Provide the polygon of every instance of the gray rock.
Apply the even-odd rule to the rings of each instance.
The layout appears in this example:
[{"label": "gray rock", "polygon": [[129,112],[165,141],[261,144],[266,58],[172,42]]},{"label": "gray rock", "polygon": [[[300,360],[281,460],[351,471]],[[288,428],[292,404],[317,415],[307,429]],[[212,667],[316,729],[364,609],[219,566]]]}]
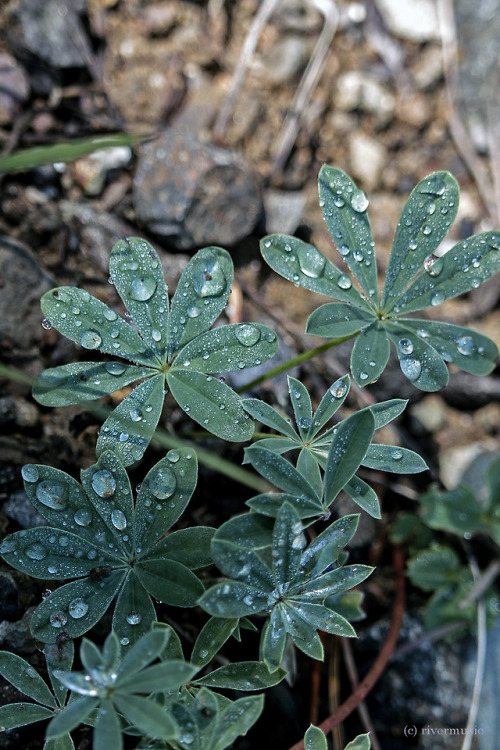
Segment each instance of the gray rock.
[{"label": "gray rock", "polygon": [[27,529],[47,525],[47,521],[42,517],[28,499],[23,489],[20,489],[11,494],[6,502],[2,505],[2,512],[9,518],[14,521],[23,529]]},{"label": "gray rock", "polygon": [[14,116],[19,112],[21,105],[25,102],[29,95],[29,83],[24,71],[12,56],[3,52],[0,55],[0,125],[11,122]]},{"label": "gray rock", "polygon": [[141,147],[134,185],[134,202],[138,218],[152,231],[166,238],[177,249],[192,249],[212,244],[231,246],[252,232],[261,213],[262,207],[259,186],[255,177],[241,159],[231,151],[200,142],[193,133],[172,128],[164,130],[159,137]]},{"label": "gray rock", "polygon": [[20,655],[26,656],[35,652],[35,642],[30,631],[30,621],[35,607],[29,607],[26,611],[22,618],[16,622],[0,621],[0,647]]},{"label": "gray rock", "polygon": [[349,111],[357,109],[375,116],[380,127],[386,125],[393,119],[396,102],[395,97],[391,91],[373,76],[357,70],[344,73],[338,77],[337,86],[337,93],[334,104],[341,109]]},{"label": "gray rock", "polygon": [[379,141],[361,132],[354,132],[351,136],[349,144],[350,156],[350,163],[352,175],[359,180],[368,191],[372,191],[378,185],[382,171],[387,163],[387,151],[384,145]]},{"label": "gray rock", "polygon": [[40,325],[41,317],[39,302],[42,295],[51,288],[54,284],[48,274],[41,268],[36,259],[28,248],[16,241],[7,237],[0,237],[0,276],[2,280],[2,288],[0,296],[0,337],[3,346],[19,347],[25,349],[38,342],[42,335],[42,329]]},{"label": "gray rock", "polygon": [[439,26],[437,18],[437,9],[435,0],[375,0],[375,4],[387,28],[396,36],[416,42],[426,42],[439,39]]},{"label": "gray rock", "polygon": [[305,206],[305,195],[303,191],[288,191],[269,189],[264,192],[263,200],[264,204],[266,233],[281,233],[293,235],[301,222],[303,213]]}]

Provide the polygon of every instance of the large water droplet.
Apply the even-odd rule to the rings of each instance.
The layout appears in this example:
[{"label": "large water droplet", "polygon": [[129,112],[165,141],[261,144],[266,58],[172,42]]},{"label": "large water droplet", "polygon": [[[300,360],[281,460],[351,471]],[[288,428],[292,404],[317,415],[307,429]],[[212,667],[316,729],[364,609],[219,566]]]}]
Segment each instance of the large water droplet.
[{"label": "large water droplet", "polygon": [[106,319],[111,322],[116,321],[118,316],[116,312],[110,308],[106,308],[103,314]]},{"label": "large water droplet", "polygon": [[458,351],[463,355],[466,356],[470,355],[472,352],[474,347],[474,343],[473,339],[469,336],[464,336],[457,339],[456,343]]},{"label": "large water droplet", "polygon": [[435,196],[439,196],[443,194],[445,190],[445,185],[443,181],[439,176],[435,175],[431,175],[422,182],[418,187],[418,192]]},{"label": "large water droplet", "polygon": [[353,191],[350,201],[352,209],[359,213],[365,212],[369,205],[369,201],[365,193],[361,190],[358,189]]},{"label": "large water droplet", "polygon": [[348,388],[347,384],[339,378],[330,388],[330,391],[333,396],[338,399],[342,398],[346,395]]},{"label": "large water droplet", "polygon": [[80,334],[79,341],[81,346],[87,349],[92,350],[98,349],[102,343],[102,339],[99,333],[91,329],[86,329]]},{"label": "large water droplet", "polygon": [[409,355],[413,352],[414,348],[413,344],[410,339],[406,338],[401,338],[398,343],[398,348],[401,354],[405,355]]},{"label": "large water droplet", "polygon": [[432,306],[438,306],[445,300],[443,292],[439,291],[432,292],[430,300]]},{"label": "large water droplet", "polygon": [[42,327],[46,330],[50,330],[52,328],[52,324],[51,323],[48,319],[44,318],[41,323]]},{"label": "large water droplet", "polygon": [[149,479],[149,486],[150,490],[154,496],[160,499],[165,499],[170,497],[174,494],[177,484],[175,474],[167,467],[159,467]]},{"label": "large water droplet", "polygon": [[179,452],[175,450],[172,450],[167,453],[167,459],[172,463],[176,463],[180,460],[180,456]]},{"label": "large water droplet", "polygon": [[391,457],[392,459],[397,461],[401,460],[403,456],[403,452],[400,448],[396,447],[394,447],[391,451]]},{"label": "large water droplet", "polygon": [[153,276],[146,275],[144,276],[136,277],[131,284],[129,294],[130,298],[137,301],[147,301],[152,297],[157,287],[157,283]]},{"label": "large water droplet", "polygon": [[126,617],[127,623],[131,625],[138,625],[142,621],[142,617],[139,613],[135,612],[130,612]]},{"label": "large water droplet", "polygon": [[130,418],[135,422],[141,421],[143,419],[143,415],[140,409],[136,408],[134,408],[130,410]]},{"label": "large water droplet", "polygon": [[67,617],[64,612],[60,610],[56,610],[50,615],[49,620],[51,625],[55,628],[60,628],[64,626],[67,622]]},{"label": "large water droplet", "polygon": [[227,280],[221,265],[216,258],[208,259],[204,260],[200,258],[195,261],[195,266],[193,270],[193,284],[195,292],[201,297],[220,296],[226,287]]},{"label": "large water droplet", "polygon": [[113,526],[118,530],[122,531],[126,529],[127,525],[127,520],[125,514],[119,509],[114,509],[111,513],[111,521]]},{"label": "large water droplet", "polygon": [[74,515],[74,520],[77,525],[84,527],[90,525],[92,519],[92,515],[90,511],[84,508],[77,510]]},{"label": "large water droplet", "polygon": [[68,491],[65,486],[51,481],[46,480],[38,483],[35,494],[38,500],[44,505],[54,510],[61,510],[65,509],[68,503]]},{"label": "large water droplet", "polygon": [[344,274],[340,275],[337,281],[337,284],[341,289],[346,290],[350,289],[352,285],[352,282],[349,276],[348,276]]},{"label": "large water droplet", "polygon": [[421,373],[421,364],[419,360],[413,357],[409,357],[401,360],[400,365],[402,371],[405,376],[411,381],[417,380]]},{"label": "large water droplet", "polygon": [[116,481],[112,473],[105,469],[95,473],[92,478],[92,486],[94,490],[99,497],[107,499],[113,496],[116,490]]},{"label": "large water droplet", "polygon": [[256,326],[249,324],[240,324],[235,330],[235,335],[238,341],[243,345],[247,347],[250,347],[254,345],[259,341],[261,334],[260,330]]},{"label": "large water droplet", "polygon": [[68,610],[70,616],[75,619],[80,619],[86,615],[89,609],[89,605],[80,597],[74,599],[69,603]]},{"label": "large water droplet", "polygon": [[16,551],[18,549],[19,543],[17,539],[13,537],[8,537],[1,542],[0,547],[0,554],[5,554]]},{"label": "large water droplet", "polygon": [[40,561],[44,559],[48,554],[47,549],[40,544],[36,543],[26,548],[26,556],[35,561]]},{"label": "large water droplet", "polygon": [[32,483],[37,481],[39,477],[38,470],[36,466],[31,464],[27,464],[22,467],[21,472],[23,479],[28,482]]},{"label": "large water droplet", "polygon": [[117,362],[105,362],[105,370],[110,374],[116,376],[122,375],[126,371],[126,367],[123,363]]},{"label": "large water droplet", "polygon": [[311,278],[319,278],[323,272],[326,264],[326,260],[316,248],[309,246],[300,245],[297,249],[298,262],[301,270],[304,275]]},{"label": "large water droplet", "polygon": [[427,273],[432,277],[436,277],[442,272],[444,263],[443,258],[437,256],[431,253],[424,261],[424,268]]}]

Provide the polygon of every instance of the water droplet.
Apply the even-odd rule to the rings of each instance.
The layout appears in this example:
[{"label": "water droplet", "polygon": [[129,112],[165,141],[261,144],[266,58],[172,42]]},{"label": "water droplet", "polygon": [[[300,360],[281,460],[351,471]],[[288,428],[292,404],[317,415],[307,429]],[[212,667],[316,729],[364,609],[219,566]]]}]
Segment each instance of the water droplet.
[{"label": "water droplet", "polygon": [[226,288],[227,281],[221,265],[215,256],[214,258],[205,259],[199,258],[194,262],[193,277],[193,284],[195,292],[202,298],[214,296],[220,296]]},{"label": "water droplet", "polygon": [[180,460],[180,456],[179,452],[175,450],[172,450],[167,453],[167,459],[172,463],[176,463]]},{"label": "water droplet", "polygon": [[119,509],[114,509],[111,513],[111,521],[113,526],[118,530],[123,531],[127,526],[127,520],[125,514]]},{"label": "water droplet", "polygon": [[134,611],[129,613],[126,617],[127,623],[134,626],[140,624],[142,620],[142,616],[138,613]]},{"label": "water droplet", "polygon": [[119,436],[119,441],[122,442],[126,442],[129,438],[129,434],[126,432],[121,432]]},{"label": "water droplet", "polygon": [[[116,327],[112,327],[114,328],[111,328],[109,333],[111,338],[115,339],[119,337],[119,333],[120,333],[119,329]],[[115,345],[114,343],[115,348],[119,347],[118,346],[117,342]]]},{"label": "water droplet", "polygon": [[352,282],[349,276],[348,276],[344,274],[340,275],[337,281],[337,284],[341,289],[346,290],[350,289],[352,285]]},{"label": "water droplet", "polygon": [[44,328],[45,330],[49,330],[52,328],[52,324],[51,323],[48,319],[44,318],[41,323],[43,329]]},{"label": "water droplet", "polygon": [[442,257],[439,257],[431,253],[424,261],[424,269],[430,276],[435,277],[439,276],[443,269],[444,262]]},{"label": "water droplet", "polygon": [[192,318],[196,318],[197,317],[201,314],[202,310],[195,304],[191,304],[187,309],[187,313],[188,317]]},{"label": "water droplet", "polygon": [[31,483],[37,481],[39,477],[37,466],[30,464],[22,466],[21,473],[24,480]]},{"label": "water droplet", "polygon": [[413,251],[417,249],[418,245],[417,241],[413,238],[409,240],[409,249]]},{"label": "water droplet", "polygon": [[136,277],[131,284],[129,294],[130,298],[137,301],[146,301],[150,299],[156,291],[157,283],[153,276],[145,275],[144,276]]},{"label": "water droplet", "polygon": [[170,497],[174,494],[177,484],[175,474],[167,467],[159,467],[149,479],[149,486],[150,490],[154,496],[160,499],[165,499]]},{"label": "water droplet", "polygon": [[368,378],[368,374],[366,372],[362,371],[361,373],[360,371],[360,379],[362,380],[366,380]]},{"label": "water droplet", "polygon": [[432,227],[428,225],[424,225],[422,231],[425,236],[429,236],[432,232]]},{"label": "water droplet", "polygon": [[120,642],[120,645],[125,646],[129,645],[130,641],[127,637],[122,637],[119,642]]},{"label": "water droplet", "polygon": [[91,329],[86,329],[80,334],[79,341],[81,346],[87,349],[92,350],[98,349],[102,343],[102,339],[98,332]]},{"label": "water droplet", "polygon": [[353,253],[354,259],[358,262],[359,262],[363,261],[364,257],[364,256],[363,252],[359,249],[355,249]]},{"label": "water droplet", "polygon": [[117,315],[115,311],[109,308],[106,308],[103,313],[104,317],[109,321],[111,322],[117,320]]},{"label": "water droplet", "polygon": [[122,375],[126,371],[126,367],[123,363],[117,362],[105,362],[105,370],[110,374],[116,376]]},{"label": "water droplet", "polygon": [[162,336],[161,332],[157,329],[152,329],[151,334],[152,337],[155,342],[159,342],[161,340]]},{"label": "water droplet", "polygon": [[19,545],[18,540],[12,537],[8,537],[1,542],[0,547],[0,554],[4,554],[16,551]]},{"label": "water droplet", "polygon": [[431,299],[430,297],[431,305],[433,306],[437,306],[441,304],[444,300],[444,296],[443,292],[439,291],[438,291],[431,293]]},{"label": "water droplet", "polygon": [[242,345],[246,347],[250,347],[254,345],[259,341],[261,334],[260,330],[256,326],[249,324],[242,324],[237,326],[235,330],[235,335],[237,339]]},{"label": "water droplet", "polygon": [[56,610],[50,615],[49,620],[51,625],[55,628],[60,628],[64,626],[67,622],[67,617],[65,613],[60,610]]},{"label": "water droplet", "polygon": [[113,496],[116,490],[116,480],[110,471],[104,469],[95,473],[92,478],[92,487],[98,496],[102,498],[109,498]]},{"label": "water droplet", "polygon": [[341,208],[345,206],[345,201],[343,197],[339,194],[335,194],[333,201],[336,207]]},{"label": "water droplet", "polygon": [[26,555],[31,559],[37,561],[43,560],[47,555],[48,553],[45,547],[38,543],[36,543],[26,548]]},{"label": "water droplet", "polygon": [[398,343],[398,348],[401,354],[408,355],[412,353],[414,349],[413,344],[410,339],[406,338],[401,338]]},{"label": "water droplet", "polygon": [[301,270],[304,275],[311,278],[319,278],[323,272],[326,264],[326,260],[316,248],[306,245],[300,245],[297,249],[298,262]]},{"label": "water droplet", "polygon": [[367,209],[369,205],[369,201],[365,193],[361,190],[358,189],[353,191],[350,201],[351,207],[358,213],[363,213]]},{"label": "water droplet", "polygon": [[339,399],[344,397],[348,391],[348,387],[346,383],[339,378],[330,388],[330,392],[334,397]]},{"label": "water droplet", "polygon": [[253,597],[249,595],[248,595],[243,598],[243,602],[248,606],[251,606],[253,603]]},{"label": "water droplet", "polygon": [[445,189],[445,185],[443,181],[439,176],[435,175],[431,175],[425,179],[418,187],[418,192],[431,195],[440,196],[444,193]]},{"label": "water droplet", "polygon": [[394,447],[391,451],[391,458],[394,460],[401,460],[403,456],[403,452],[400,448],[396,447]]},{"label": "water droplet", "polygon": [[143,415],[140,409],[136,408],[134,408],[130,410],[130,417],[134,422],[138,422],[142,420],[143,419]]},{"label": "water droplet", "polygon": [[343,257],[347,256],[350,252],[350,248],[345,245],[340,245],[338,248],[339,252]]},{"label": "water droplet", "polygon": [[90,525],[92,519],[92,515],[90,511],[84,508],[77,510],[74,515],[74,520],[77,525],[84,527]]},{"label": "water droplet", "polygon": [[74,599],[69,603],[68,608],[68,612],[71,617],[75,619],[80,619],[86,615],[89,609],[89,605],[80,597]]},{"label": "water droplet", "polygon": [[401,360],[400,365],[402,371],[405,376],[411,381],[417,380],[421,373],[421,364],[418,359],[413,357],[409,357]]},{"label": "water droplet", "polygon": [[306,417],[300,417],[299,422],[299,427],[302,429],[308,429],[311,425],[312,420],[310,418]]},{"label": "water droplet", "polygon": [[64,510],[68,503],[68,491],[66,487],[60,484],[45,480],[38,484],[35,493],[38,500],[44,505],[54,510]]},{"label": "water droplet", "polygon": [[464,336],[457,339],[456,343],[458,351],[463,355],[466,356],[470,355],[472,352],[474,347],[474,343],[473,339],[469,336]]}]

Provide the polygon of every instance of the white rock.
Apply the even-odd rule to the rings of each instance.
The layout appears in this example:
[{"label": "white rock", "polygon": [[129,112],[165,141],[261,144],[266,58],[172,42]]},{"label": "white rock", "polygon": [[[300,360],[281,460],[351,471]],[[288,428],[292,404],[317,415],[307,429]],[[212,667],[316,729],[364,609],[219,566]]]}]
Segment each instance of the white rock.
[{"label": "white rock", "polygon": [[375,4],[384,21],[386,26],[390,32],[399,37],[417,42],[425,42],[440,39],[437,11],[436,0],[375,0]]},{"label": "white rock", "polygon": [[383,167],[386,163],[387,157],[386,148],[378,141],[361,133],[353,133],[350,139],[350,164],[351,172],[354,177],[362,182],[364,188],[369,191],[374,189],[378,184]]},{"label": "white rock", "polygon": [[382,126],[387,124],[392,119],[395,108],[395,97],[387,88],[372,76],[358,71],[351,71],[340,75],[337,81],[337,95],[335,101],[336,106],[347,111],[358,109],[374,115]]}]

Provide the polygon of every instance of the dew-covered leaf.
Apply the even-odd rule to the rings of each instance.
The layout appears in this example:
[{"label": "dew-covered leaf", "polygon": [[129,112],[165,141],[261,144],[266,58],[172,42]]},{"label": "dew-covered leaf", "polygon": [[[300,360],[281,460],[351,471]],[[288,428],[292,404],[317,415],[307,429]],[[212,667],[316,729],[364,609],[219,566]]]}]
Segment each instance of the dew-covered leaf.
[{"label": "dew-covered leaf", "polygon": [[273,673],[278,670],[283,660],[288,638],[281,607],[273,607],[269,618],[262,629],[260,645],[260,657],[264,662],[268,669]]},{"label": "dew-covered leaf", "polygon": [[323,482],[317,459],[315,453],[309,448],[302,448],[298,456],[296,468],[307,480],[314,490],[317,496],[321,497],[323,489]]},{"label": "dew-covered leaf", "polygon": [[265,236],[260,243],[261,252],[267,264],[277,273],[294,284],[331,298],[350,303],[365,310],[370,308],[353,285],[351,279],[313,246],[297,238],[279,234]]},{"label": "dew-covered leaf", "polygon": [[95,697],[80,697],[65,708],[52,719],[47,728],[46,733],[46,739],[49,740],[60,737],[74,729],[84,722],[90,714],[98,705],[99,699]]},{"label": "dew-covered leaf", "polygon": [[304,617],[300,614],[294,602],[294,606],[281,607],[283,615],[284,627],[297,647],[311,658],[315,659],[322,660],[324,655],[323,647],[315,625],[309,621],[308,616]]},{"label": "dew-covered leaf", "polygon": [[43,750],[75,750],[75,746],[73,741],[69,733],[67,733],[59,737],[53,739],[45,740]]},{"label": "dew-covered leaf", "polygon": [[360,331],[376,321],[376,317],[372,311],[357,307],[350,304],[336,303],[327,303],[322,305],[312,312],[307,321],[306,326],[306,333],[317,336],[331,338],[350,336]]},{"label": "dew-covered leaf", "polygon": [[36,639],[46,643],[55,643],[62,632],[70,638],[76,638],[84,634],[101,619],[119,589],[125,575],[125,571],[110,571],[102,580],[95,580],[90,578],[74,581],[58,588],[37,607],[31,620],[31,632]]},{"label": "dew-covered leaf", "polygon": [[132,570],[128,575],[120,591],[113,614],[113,628],[120,640],[122,646],[133,645],[144,635],[150,631],[152,623],[156,620],[156,612],[150,596]]},{"label": "dew-covered leaf", "polygon": [[177,734],[177,727],[172,719],[165,710],[165,708],[147,698],[129,695],[123,697],[116,695],[113,700],[118,710],[128,721],[139,729],[144,734],[152,737],[166,740],[175,738]]},{"label": "dew-covered leaf", "polygon": [[174,661],[172,660],[153,665],[137,673],[130,674],[128,670],[124,672],[121,679],[117,679],[116,688],[121,694],[139,694],[143,693],[148,694],[156,692],[163,692],[177,689],[191,680],[197,670],[196,667],[184,661]]},{"label": "dew-covered leaf", "polygon": [[17,655],[6,651],[0,651],[0,674],[23,694],[31,698],[37,702],[51,708],[57,708],[57,703],[54,697],[46,683],[34,668],[27,662]]},{"label": "dew-covered leaf", "polygon": [[81,472],[82,485],[91,501],[92,505],[106,525],[108,532],[113,538],[118,549],[124,550],[125,554],[132,552],[132,535],[134,520],[134,506],[129,478],[124,466],[115,453],[111,451],[104,451],[100,456],[96,464]]},{"label": "dew-covered leaf", "polygon": [[371,746],[370,738],[368,733],[360,735],[350,742],[346,746],[344,750],[370,750]]},{"label": "dew-covered leaf", "polygon": [[247,398],[242,401],[242,406],[254,419],[284,435],[294,440],[299,440],[298,434],[292,425],[277,411],[272,407],[259,399]]},{"label": "dew-covered leaf", "polygon": [[423,509],[423,518],[426,524],[435,529],[440,529],[460,534],[472,533],[482,527],[481,518],[482,509],[474,493],[465,484],[447,492],[440,492],[435,485],[430,490],[420,497],[420,502]]},{"label": "dew-covered leaf", "polygon": [[220,715],[214,735],[213,744],[210,750],[223,750],[233,743],[236,738],[240,735],[244,735],[248,730],[257,720],[262,712],[264,703],[264,695],[257,696],[249,696],[241,698],[228,705]]},{"label": "dew-covered leaf", "polygon": [[359,520],[359,514],[353,514],[344,516],[331,524],[313,540],[302,554],[300,564],[300,568],[303,573],[304,578],[311,578],[320,574],[333,563],[335,563],[341,551],[348,543],[353,536],[357,528]]},{"label": "dew-covered leaf", "polygon": [[368,411],[356,413],[344,420],[336,426],[330,446],[325,474],[325,484],[324,497],[326,505],[330,505],[338,494],[360,466],[371,442],[375,426],[374,416]]},{"label": "dew-covered leaf", "polygon": [[408,402],[407,400],[401,399],[391,399],[391,400],[379,402],[367,408],[370,410],[374,417],[375,421],[375,430],[380,429],[399,416],[404,410]]},{"label": "dew-covered leaf", "polygon": [[163,374],[158,374],[137,386],[109,415],[101,428],[96,448],[98,456],[106,450],[112,450],[119,456],[126,467],[141,458],[147,448],[157,426],[161,413],[164,401],[164,387],[165,379]]},{"label": "dew-covered leaf", "polygon": [[211,246],[202,249],[191,259],[181,276],[172,303],[169,328],[169,360],[170,362],[182,346],[209,329],[222,312],[227,302],[233,279],[233,264],[229,253],[222,248]]},{"label": "dew-covered leaf", "polygon": [[245,502],[253,510],[260,514],[270,517],[275,518],[284,502],[290,503],[295,509],[301,519],[308,519],[323,515],[325,510],[319,499],[309,498],[287,493],[269,493],[256,496]]},{"label": "dew-covered leaf", "polygon": [[300,434],[303,440],[308,435],[312,424],[312,406],[311,399],[307,390],[303,384],[295,378],[288,376],[288,387],[290,396],[290,400],[293,408],[296,423]]},{"label": "dew-covered leaf", "polygon": [[186,567],[180,563],[167,559],[146,560],[142,559],[134,566],[134,573],[149,594],[158,600],[172,606],[189,607],[195,606],[196,602],[203,593],[204,589],[199,579]]},{"label": "dew-covered leaf", "polygon": [[401,324],[416,336],[422,338],[436,350],[445,361],[451,362],[464,371],[477,375],[487,375],[494,369],[498,355],[497,345],[489,338],[475,331],[463,327],[437,321],[423,320],[399,319]]},{"label": "dew-covered leaf", "polygon": [[296,604],[294,608],[312,627],[321,631],[344,637],[355,637],[356,633],[351,624],[343,617],[337,613],[320,604],[302,601],[300,604]]},{"label": "dew-covered leaf", "polygon": [[336,612],[350,622],[362,621],[366,616],[361,606],[364,598],[362,591],[356,590],[352,590],[327,597],[324,603],[326,607]]},{"label": "dew-covered leaf", "polygon": [[276,353],[278,346],[278,340],[274,331],[264,325],[256,323],[243,323],[220,326],[204,333],[192,340],[176,355],[175,365],[185,367],[208,374],[228,372],[257,366],[272,357]]},{"label": "dew-covered leaf", "polygon": [[220,438],[230,441],[246,441],[252,437],[254,426],[253,422],[242,406],[241,398],[228,386],[220,381],[215,377],[191,370],[182,370],[176,367],[167,373],[167,381],[173,396],[185,412],[203,427]]},{"label": "dew-covered leaf", "polygon": [[121,681],[140,671],[150,664],[158,657],[162,654],[168,642],[171,632],[163,629],[157,629],[149,632],[127,650],[116,672],[116,678],[115,685],[120,685]]},{"label": "dew-covered leaf", "polygon": [[418,552],[408,563],[408,576],[412,583],[425,591],[432,591],[455,580],[460,569],[460,559],[454,550],[449,547],[443,546],[436,546]]},{"label": "dew-covered leaf", "polygon": [[48,292],[41,298],[41,307],[45,318],[62,334],[87,350],[103,352],[130,360],[140,365],[156,367],[160,362],[154,353],[144,342],[132,327],[112,309],[86,291],[73,287],[59,287]]},{"label": "dew-covered leaf", "polygon": [[37,704],[23,702],[4,705],[0,707],[0,723],[2,731],[9,730],[36,722],[52,718],[54,714],[53,710]]},{"label": "dew-covered leaf", "polygon": [[74,643],[72,640],[54,644],[44,644],[43,652],[45,656],[48,674],[53,691],[59,705],[63,706],[67,697],[67,688],[59,681],[55,675],[55,671],[70,671],[73,665],[74,653]]},{"label": "dew-covered leaf", "polygon": [[354,379],[359,386],[363,387],[377,379],[386,367],[389,357],[390,349],[389,342],[386,331],[383,325],[380,321],[376,321],[363,330],[357,338],[353,347],[351,357],[351,369]]},{"label": "dew-covered leaf", "polygon": [[305,750],[327,750],[327,742],[326,737],[323,731],[318,727],[311,725],[305,734],[304,739],[304,746]]},{"label": "dew-covered leaf", "polygon": [[233,545],[246,549],[259,550],[271,546],[272,542],[272,534],[274,523],[269,519],[257,513],[246,513],[234,517],[220,526],[217,532],[217,539],[220,541],[230,541]]},{"label": "dew-covered leaf", "polygon": [[428,469],[427,465],[420,455],[408,449],[397,446],[393,446],[380,444],[371,444],[368,449],[366,454],[361,464],[372,469],[394,473],[408,474],[419,473]]},{"label": "dew-covered leaf", "polygon": [[377,300],[378,294],[377,271],[372,233],[367,213],[369,202],[363,191],[358,188],[350,177],[340,169],[325,165],[321,168],[318,179],[320,205],[331,237],[349,268],[371,300]]},{"label": "dew-covered leaf", "polygon": [[215,617],[233,618],[246,617],[266,609],[268,602],[268,594],[262,592],[259,588],[236,581],[229,581],[217,584],[206,591],[198,603],[207,613]]},{"label": "dew-covered leaf", "polygon": [[300,566],[302,552],[307,543],[299,517],[293,506],[288,503],[283,503],[277,515],[273,532],[273,546],[272,557],[273,575],[277,584],[284,585],[294,577]]},{"label": "dew-covered leaf", "polygon": [[196,454],[192,449],[180,448],[168,452],[166,456],[153,466],[142,482],[137,497],[135,512],[135,545],[144,551],[153,545],[167,532],[183,513],[197,484],[197,461]]},{"label": "dew-covered leaf", "polygon": [[456,215],[459,201],[459,189],[455,178],[448,172],[441,171],[432,173],[419,182],[412,192],[406,203],[397,227],[387,270],[382,302],[383,308],[390,309],[415,275],[421,271],[426,258],[430,256],[439,245],[447,233]]},{"label": "dew-covered leaf", "polygon": [[396,349],[399,358],[401,370],[407,379],[415,386],[421,390],[428,391],[435,391],[443,389],[448,383],[449,377],[448,370],[442,356],[426,339],[413,334],[413,330],[406,328],[403,323],[391,321],[386,323],[387,332]]},{"label": "dew-covered leaf", "polygon": [[114,750],[123,750],[123,738],[121,721],[111,701],[104,699],[97,713],[94,727],[93,750],[109,750],[110,747]]},{"label": "dew-covered leaf", "polygon": [[[301,585],[300,596],[305,597],[310,601],[315,599],[322,600],[329,596],[355,587],[369,576],[373,570],[372,567],[364,565],[344,565],[314,578]],[[293,588],[298,591],[300,583]]]},{"label": "dew-covered leaf", "polygon": [[33,387],[32,394],[36,401],[45,406],[66,406],[100,398],[116,391],[135,381],[149,377],[155,373],[154,369],[125,364],[117,361],[107,362],[84,362],[72,363],[44,370],[38,377]]},{"label": "dew-covered leaf", "polygon": [[211,617],[205,624],[199,634],[194,644],[191,656],[191,663],[200,668],[209,663],[232,634],[235,630],[238,624],[238,619],[226,619],[215,617]]},{"label": "dew-covered leaf", "polygon": [[314,502],[319,500],[314,489],[289,461],[265,448],[260,447],[255,444],[245,449],[245,458],[243,463],[251,463],[255,470],[271,483],[288,493],[301,496]]},{"label": "dew-covered leaf", "polygon": [[343,488],[344,492],[362,509],[374,518],[381,519],[381,514],[380,505],[375,491],[364,481],[357,477],[353,477]]},{"label": "dew-covered leaf", "polygon": [[323,396],[313,417],[314,434],[316,434],[333,416],[344,401],[348,394],[350,386],[350,380],[349,375],[345,375],[334,382]]},{"label": "dew-covered leaf", "polygon": [[396,301],[393,311],[407,314],[430,306],[438,306],[444,301],[475,289],[500,270],[500,232],[484,232],[459,243],[434,262],[427,261],[420,275]]},{"label": "dew-covered leaf", "polygon": [[216,533],[212,541],[212,553],[214,561],[223,574],[238,581],[246,582],[255,587],[265,590],[271,590],[274,586],[273,579],[269,570],[264,564],[254,550],[241,547],[224,538],[224,523]]},{"label": "dew-covered leaf", "polygon": [[49,580],[56,580],[81,577],[86,575],[98,565],[120,566],[120,559],[117,555],[117,550],[103,549],[97,539],[92,545],[71,532],[62,532],[49,526],[42,526],[15,533],[5,538],[0,547],[3,559],[11,566],[33,577]]},{"label": "dew-covered leaf", "polygon": [[246,661],[246,662],[226,664],[203,677],[197,679],[196,684],[208,687],[230,689],[243,691],[256,690],[262,690],[277,684],[282,680],[286,673],[286,670],[277,670],[270,673],[266,666],[259,661]]},{"label": "dew-covered leaf", "polygon": [[125,240],[121,240],[112,248],[109,264],[110,273],[116,289],[123,301],[139,333],[159,358],[163,361],[167,343],[167,330],[169,311],[168,292],[160,260],[153,247],[144,239],[132,237]]},{"label": "dew-covered leaf", "polygon": [[177,530],[169,534],[151,547],[147,552],[140,557],[141,562],[166,559],[177,562],[190,569],[194,570],[205,567],[213,563],[211,552],[211,541],[216,530],[210,527],[196,526]]}]

